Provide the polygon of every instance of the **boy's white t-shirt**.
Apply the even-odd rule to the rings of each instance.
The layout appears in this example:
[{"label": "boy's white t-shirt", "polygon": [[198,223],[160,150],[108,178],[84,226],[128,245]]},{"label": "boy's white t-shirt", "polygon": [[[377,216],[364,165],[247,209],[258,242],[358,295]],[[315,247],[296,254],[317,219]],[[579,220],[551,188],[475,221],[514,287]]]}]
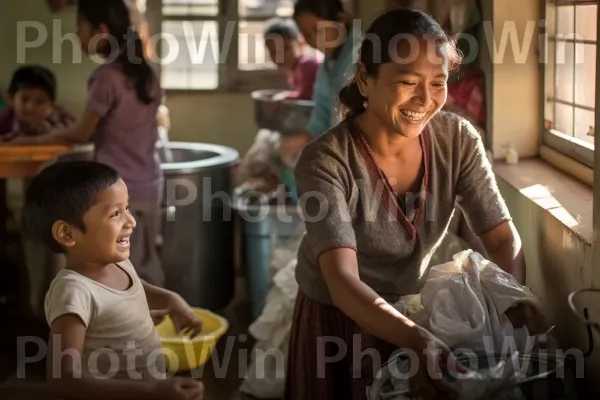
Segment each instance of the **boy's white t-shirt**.
[{"label": "boy's white t-shirt", "polygon": [[[82,357],[82,371],[97,377],[142,380],[165,379],[165,364],[161,345],[152,320],[142,283],[130,261],[127,260],[118,264],[131,278],[132,284],[130,288],[124,291],[116,290],[70,270],[61,270],[52,282],[45,299],[45,313],[49,326],[58,317],[68,314],[73,314],[79,317],[87,327]],[[64,356],[69,356],[65,350]]]}]

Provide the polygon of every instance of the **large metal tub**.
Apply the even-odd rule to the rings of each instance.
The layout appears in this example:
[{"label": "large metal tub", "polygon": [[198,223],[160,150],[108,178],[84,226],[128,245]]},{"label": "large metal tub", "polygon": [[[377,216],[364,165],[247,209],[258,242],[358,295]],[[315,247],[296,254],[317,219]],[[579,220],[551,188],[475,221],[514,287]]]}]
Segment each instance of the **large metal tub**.
[{"label": "large metal tub", "polygon": [[314,106],[314,102],[303,100],[285,100],[278,102],[272,102],[272,96],[282,91],[278,90],[259,90],[251,93],[254,104],[254,108],[255,120],[259,128],[276,131],[283,135],[298,133],[303,131],[308,123]]},{"label": "large metal tub", "polygon": [[165,177],[165,185],[163,231],[164,242],[161,249],[161,255],[166,275],[166,286],[179,294],[193,306],[214,310],[219,310],[227,306],[234,295],[234,220],[231,207],[232,185],[232,168],[239,158],[239,154],[233,149],[221,146],[197,143],[170,142],[167,147],[171,150],[174,162],[161,164]]}]

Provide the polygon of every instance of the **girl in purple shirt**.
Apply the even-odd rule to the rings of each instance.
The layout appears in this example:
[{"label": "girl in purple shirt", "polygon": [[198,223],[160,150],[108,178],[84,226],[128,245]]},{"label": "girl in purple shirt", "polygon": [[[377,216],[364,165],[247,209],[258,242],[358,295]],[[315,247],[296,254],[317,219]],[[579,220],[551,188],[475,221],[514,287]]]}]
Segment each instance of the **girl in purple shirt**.
[{"label": "girl in purple shirt", "polygon": [[156,248],[156,240],[160,231],[160,220],[159,213],[163,189],[163,177],[156,145],[158,138],[156,117],[161,98],[161,91],[158,79],[144,57],[141,38],[131,27],[129,12],[123,0],[79,0],[78,8],[77,33],[84,52],[102,57],[106,62],[97,68],[88,79],[88,89],[85,110],[79,122],[72,128],[54,131],[40,136],[15,138],[12,144],[83,143],[93,141],[95,148],[95,159],[116,169],[127,185],[129,193],[130,210],[137,222],[137,228],[131,238],[131,260],[141,278],[157,286],[164,286],[164,274]]}]

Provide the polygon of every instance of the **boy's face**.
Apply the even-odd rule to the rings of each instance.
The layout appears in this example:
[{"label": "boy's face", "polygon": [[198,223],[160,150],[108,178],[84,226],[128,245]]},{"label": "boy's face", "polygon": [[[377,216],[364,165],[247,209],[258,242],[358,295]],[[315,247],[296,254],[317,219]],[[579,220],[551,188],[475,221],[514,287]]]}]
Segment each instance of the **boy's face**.
[{"label": "boy's face", "polygon": [[10,99],[10,104],[14,111],[20,124],[33,125],[41,123],[51,112],[54,105],[52,101],[46,93],[46,92],[38,88],[25,88],[12,95]]},{"label": "boy's face", "polygon": [[130,252],[129,238],[136,225],[135,219],[129,212],[127,187],[123,181],[119,180],[110,187],[98,193],[96,204],[89,209],[83,218],[85,229],[85,233],[75,227],[71,228],[70,235],[61,239],[60,234],[55,234],[55,239],[67,249],[68,256],[85,263],[103,266],[107,264],[124,261],[129,258]]},{"label": "boy's face", "polygon": [[279,36],[281,37],[270,38],[266,41],[266,45],[271,61],[276,64],[279,69],[289,70],[293,68],[302,55],[302,45],[299,40],[286,36]]}]

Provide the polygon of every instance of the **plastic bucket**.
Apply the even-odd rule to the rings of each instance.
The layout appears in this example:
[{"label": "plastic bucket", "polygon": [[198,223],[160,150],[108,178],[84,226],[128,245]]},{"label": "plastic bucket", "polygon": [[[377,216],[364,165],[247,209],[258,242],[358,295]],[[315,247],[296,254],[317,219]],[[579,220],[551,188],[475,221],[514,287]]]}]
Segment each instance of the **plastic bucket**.
[{"label": "plastic bucket", "polygon": [[273,251],[275,247],[284,243],[291,237],[302,220],[297,208],[292,206],[271,206],[268,213],[258,214],[258,207],[244,206],[237,202],[234,207],[240,215],[243,226],[243,240],[244,262],[247,276],[253,319],[258,318],[263,308],[271,282],[271,274],[270,267]]}]

